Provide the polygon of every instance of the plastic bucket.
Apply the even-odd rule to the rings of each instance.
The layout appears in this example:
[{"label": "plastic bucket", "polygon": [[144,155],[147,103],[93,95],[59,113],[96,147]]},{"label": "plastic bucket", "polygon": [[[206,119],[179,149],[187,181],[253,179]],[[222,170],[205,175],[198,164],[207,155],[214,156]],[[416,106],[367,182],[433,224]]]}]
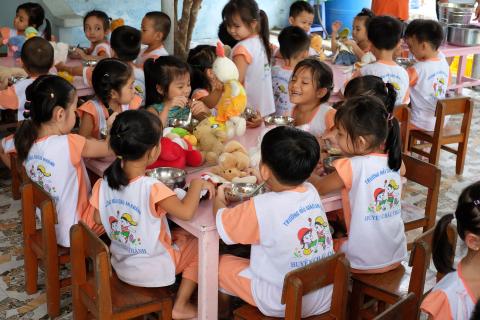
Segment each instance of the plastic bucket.
[{"label": "plastic bucket", "polygon": [[[333,22],[338,21],[342,21],[342,29],[346,27],[352,30],[352,25],[354,17],[364,8],[371,8],[371,0],[333,0],[325,2],[326,23],[326,27],[329,34],[331,33],[331,26]],[[397,1],[395,0],[389,0],[392,1]]]}]

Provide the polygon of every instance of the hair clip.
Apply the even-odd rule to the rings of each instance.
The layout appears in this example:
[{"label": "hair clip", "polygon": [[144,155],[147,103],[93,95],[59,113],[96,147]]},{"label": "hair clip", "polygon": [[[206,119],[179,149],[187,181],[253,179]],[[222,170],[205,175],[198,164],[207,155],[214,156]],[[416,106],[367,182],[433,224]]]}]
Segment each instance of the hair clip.
[{"label": "hair clip", "polygon": [[394,119],[394,115],[392,113],[388,113],[387,117],[387,121],[392,121]]},{"label": "hair clip", "polygon": [[122,160],[123,160],[123,157],[121,155],[117,155],[117,159]]},{"label": "hair clip", "polygon": [[24,109],[23,114],[24,119],[29,119],[30,117],[30,110],[25,110]]},{"label": "hair clip", "polygon": [[473,203],[475,206],[480,206],[480,200],[474,200]]},{"label": "hair clip", "polygon": [[54,93],[50,93],[50,97],[53,99],[55,97]]},{"label": "hair clip", "polygon": [[106,73],[102,76],[105,77],[110,77],[109,73]]}]

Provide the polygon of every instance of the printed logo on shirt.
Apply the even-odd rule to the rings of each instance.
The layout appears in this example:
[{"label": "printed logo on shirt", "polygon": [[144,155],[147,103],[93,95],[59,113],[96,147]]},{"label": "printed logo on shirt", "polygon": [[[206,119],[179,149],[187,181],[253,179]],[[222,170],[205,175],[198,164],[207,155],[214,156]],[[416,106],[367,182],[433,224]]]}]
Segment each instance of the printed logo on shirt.
[{"label": "printed logo on shirt", "polygon": [[308,217],[308,222],[309,226],[300,228],[297,233],[297,236],[300,243],[300,246],[296,248],[293,254],[295,258],[299,258],[309,256],[313,253],[317,253],[318,249],[325,250],[327,246],[331,244],[332,242],[331,236],[329,230],[328,224],[322,216],[318,216],[313,220]]},{"label": "printed logo on shirt", "polygon": [[55,186],[53,182],[53,178],[52,174],[53,170],[48,167],[55,167],[54,162],[37,155],[27,157],[26,163],[27,162],[34,159],[39,160],[38,158],[41,157],[44,163],[44,164],[35,163],[35,162],[28,166],[28,174],[31,180],[38,184],[41,188],[47,192],[55,201],[59,200]]},{"label": "printed logo on shirt", "polygon": [[434,94],[436,98],[442,98],[445,96],[447,88],[447,83],[446,79],[442,77],[437,77],[433,83],[433,86]]},{"label": "printed logo on shirt", "polygon": [[384,182],[382,186],[375,188],[373,196],[373,200],[368,207],[368,212],[370,214],[365,217],[365,220],[378,220],[390,217],[400,213],[400,191],[399,184],[393,179],[384,180]]}]

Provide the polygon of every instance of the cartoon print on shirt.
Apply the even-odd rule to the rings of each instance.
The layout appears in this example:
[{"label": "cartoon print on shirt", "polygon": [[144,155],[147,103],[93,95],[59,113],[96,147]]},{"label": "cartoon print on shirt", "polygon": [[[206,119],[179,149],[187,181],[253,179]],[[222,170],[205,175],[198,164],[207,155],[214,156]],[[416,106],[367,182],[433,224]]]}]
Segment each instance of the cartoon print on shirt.
[{"label": "cartoon print on shirt", "polygon": [[388,180],[390,181],[385,180],[385,184],[386,186],[385,188],[387,196],[387,202],[389,206],[390,210],[391,209],[400,202],[399,198],[400,200],[399,186],[395,180],[393,179]]},{"label": "cartoon print on shirt", "polygon": [[132,215],[128,213],[123,213],[120,217],[120,213],[121,212],[117,211],[117,216],[119,216],[120,228],[118,240],[126,244],[130,242],[130,245],[137,246],[141,245],[141,241],[140,237],[136,238],[136,227],[138,224],[132,217]]},{"label": "cartoon print on shirt", "polygon": [[56,193],[57,191],[52,181],[52,173],[47,171],[47,170],[44,165],[38,164],[35,169],[35,164],[32,164],[29,170],[29,175],[31,180],[38,184],[43,189],[47,192],[53,197],[55,198],[56,197]]},{"label": "cartoon print on shirt", "polygon": [[441,78],[437,78],[433,83],[433,86],[435,97],[439,98],[444,97],[445,94],[447,89],[447,82],[444,77],[439,77]]},{"label": "cartoon print on shirt", "polygon": [[[312,248],[314,248],[316,243],[316,241],[314,244],[314,242],[312,230],[313,229],[304,227],[299,230],[297,234],[298,240],[299,240],[301,245],[301,249],[299,250],[297,249],[293,256],[300,257],[301,257],[301,253],[306,256],[310,255],[312,252]],[[302,252],[301,250],[302,248],[303,250]]]},{"label": "cartoon print on shirt", "polygon": [[110,216],[109,219],[109,221],[111,229],[110,238],[113,240],[119,240],[120,234],[120,223],[116,217],[112,216]]},{"label": "cartoon print on shirt", "polygon": [[326,246],[331,244],[332,240],[330,234],[325,232],[329,228],[328,224],[321,215],[315,218],[313,229],[316,231],[317,239],[316,241],[318,246],[322,246],[324,250],[325,248],[326,250]]},{"label": "cartoon print on shirt", "polygon": [[393,179],[388,180],[384,180],[383,186],[375,189],[373,196],[373,200],[370,204],[368,208],[368,213],[379,213],[392,210],[400,203],[400,199],[399,184]]}]

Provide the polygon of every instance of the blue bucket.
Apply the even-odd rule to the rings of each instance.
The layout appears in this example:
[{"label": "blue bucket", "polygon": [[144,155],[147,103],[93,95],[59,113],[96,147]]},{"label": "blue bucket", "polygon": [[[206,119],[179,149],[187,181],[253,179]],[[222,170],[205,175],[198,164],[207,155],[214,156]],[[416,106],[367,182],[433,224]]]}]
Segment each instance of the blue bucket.
[{"label": "blue bucket", "polygon": [[[346,27],[352,30],[352,25],[354,17],[364,8],[371,8],[371,0],[333,0],[325,2],[326,18],[326,27],[329,34],[332,32],[331,27],[332,23],[336,21],[342,21],[342,26],[341,30]],[[395,0],[387,0],[390,1],[397,1]]]}]

